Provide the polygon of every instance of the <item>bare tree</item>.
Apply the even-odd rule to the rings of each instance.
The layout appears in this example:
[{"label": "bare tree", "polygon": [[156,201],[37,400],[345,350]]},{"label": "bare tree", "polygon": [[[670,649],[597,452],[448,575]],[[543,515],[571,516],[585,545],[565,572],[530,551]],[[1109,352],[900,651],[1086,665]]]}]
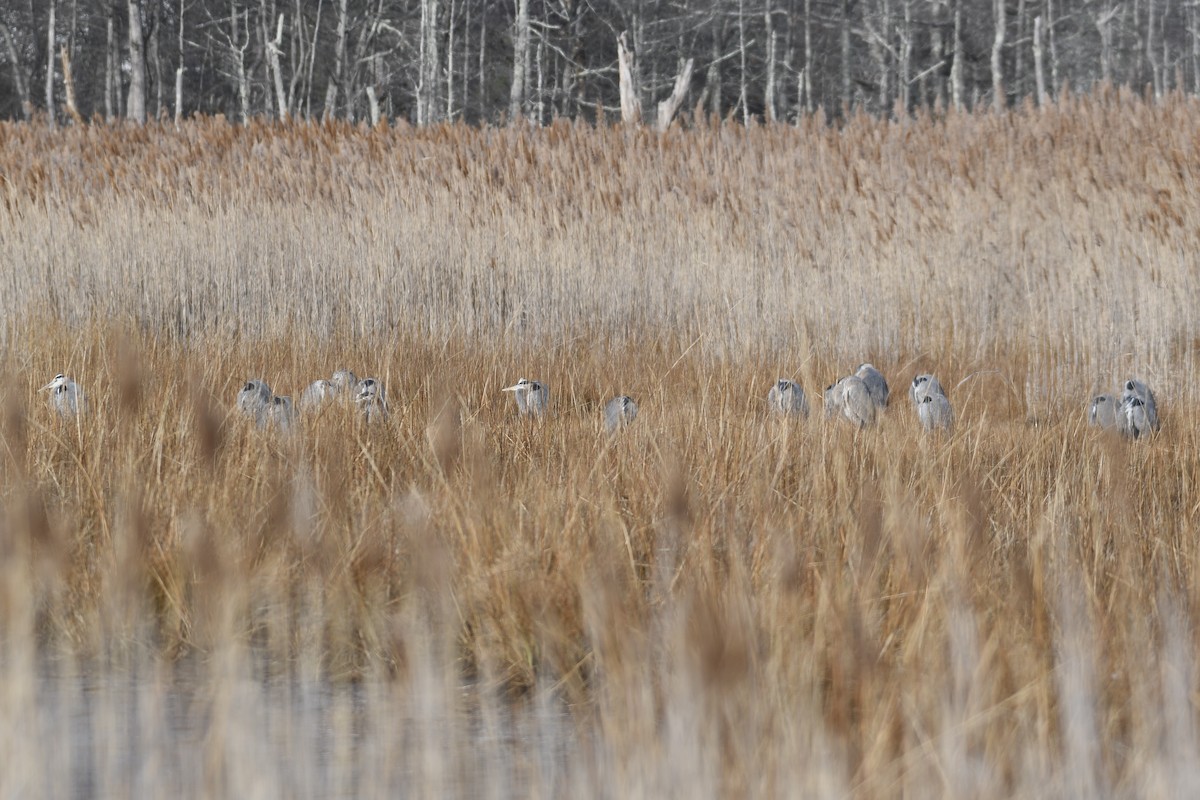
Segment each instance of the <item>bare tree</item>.
[{"label": "bare tree", "polygon": [[438,80],[440,68],[440,58],[438,50],[439,26],[439,0],[420,0],[420,33],[419,78],[417,90],[417,125],[427,125],[438,120],[440,110],[440,89]]},{"label": "bare tree", "polygon": [[640,95],[640,88],[637,83],[637,73],[635,67],[635,55],[630,48],[628,42],[628,32],[622,32],[617,40],[618,51],[619,85],[621,113],[623,122],[630,125],[641,125],[642,117]]},{"label": "bare tree", "polygon": [[128,0],[129,22],[129,46],[130,82],[127,105],[127,116],[139,125],[146,123],[146,76],[140,4],[139,0]]},{"label": "bare tree", "polygon": [[336,115],[339,90],[344,80],[346,68],[346,45],[348,18],[348,7],[347,0],[338,0],[338,18],[335,41],[334,64],[333,72],[328,82],[324,107],[324,118],[329,119]]},{"label": "bare tree", "polygon": [[[266,43],[266,55],[273,82],[277,108],[277,115],[280,120],[287,120],[289,115],[289,97],[284,88],[280,58],[285,19],[285,15],[281,12],[278,17],[274,39]],[[265,17],[266,8],[264,0],[263,1],[262,11]]]},{"label": "bare tree", "polygon": [[509,106],[509,116],[514,119],[524,113],[526,96],[526,79],[528,68],[530,40],[529,0],[517,0],[517,11],[513,29],[513,68]]},{"label": "bare tree", "polygon": [[993,97],[993,110],[997,112],[1003,111],[1006,105],[1003,83],[1002,64],[1001,57],[1005,39],[1006,25],[1004,0],[993,0],[995,34],[991,54],[991,66]]},{"label": "bare tree", "polygon": [[48,125],[52,131],[56,125],[54,95],[54,59],[56,50],[55,45],[55,26],[57,0],[50,0],[48,13],[47,36],[45,90],[45,97]]}]

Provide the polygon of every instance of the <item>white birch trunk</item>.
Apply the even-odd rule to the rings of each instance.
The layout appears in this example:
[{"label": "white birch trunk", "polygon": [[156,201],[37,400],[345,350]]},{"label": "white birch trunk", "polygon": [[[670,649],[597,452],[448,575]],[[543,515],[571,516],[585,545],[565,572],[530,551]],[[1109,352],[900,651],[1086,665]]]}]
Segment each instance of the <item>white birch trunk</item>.
[{"label": "white birch trunk", "polygon": [[529,0],[517,0],[517,13],[514,25],[513,38],[514,55],[513,60],[513,72],[510,90],[509,117],[514,120],[525,113],[526,83],[528,67],[530,39]]},{"label": "white birch trunk", "polygon": [[47,55],[45,89],[45,98],[48,126],[52,131],[56,126],[56,114],[54,100],[54,73],[56,12],[57,0],[50,0],[47,30]]},{"label": "white birch trunk", "polygon": [[140,15],[140,0],[128,0],[129,22],[130,83],[127,102],[127,117],[139,125],[146,123],[146,81],[143,36]]}]

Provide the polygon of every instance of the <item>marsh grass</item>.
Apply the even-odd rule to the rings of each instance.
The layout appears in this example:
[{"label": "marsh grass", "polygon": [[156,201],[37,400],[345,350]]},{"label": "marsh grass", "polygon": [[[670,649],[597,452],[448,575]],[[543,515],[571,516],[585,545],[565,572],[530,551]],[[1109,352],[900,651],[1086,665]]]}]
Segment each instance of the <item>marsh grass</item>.
[{"label": "marsh grass", "polygon": [[[1038,113],[746,129],[708,124],[659,136],[560,123],[542,131],[187,124],[182,129],[75,127],[52,136],[23,125],[1,127],[4,347],[0,643],[0,793],[384,795],[1180,796],[1196,785],[1197,443],[1195,136],[1200,108],[1178,96],[1153,107],[1122,94],[1101,94]],[[338,403],[302,420],[291,433],[257,429],[231,411],[238,386],[252,376],[291,396],[342,366],[385,381],[391,415],[370,427]],[[1148,442],[1123,442],[1084,427],[1087,398],[1131,373],[1152,383],[1163,411],[1163,433]],[[878,428],[861,432],[821,418],[820,388],[869,359],[890,378],[894,397]],[[924,371],[937,372],[957,411],[953,433],[922,436],[905,387]],[[34,390],[62,370],[86,387],[89,413],[59,421]],[[764,394],[779,375],[800,380],[814,409],[807,422],[770,418]],[[545,420],[520,420],[502,388],[522,376],[549,381],[553,408]],[[617,437],[603,434],[601,406],[619,392],[638,399],[640,418]]]}]

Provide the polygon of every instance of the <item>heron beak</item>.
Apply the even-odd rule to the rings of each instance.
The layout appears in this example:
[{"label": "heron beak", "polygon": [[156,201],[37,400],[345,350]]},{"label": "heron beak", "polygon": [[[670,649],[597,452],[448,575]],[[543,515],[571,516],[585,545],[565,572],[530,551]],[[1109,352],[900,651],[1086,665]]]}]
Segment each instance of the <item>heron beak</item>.
[{"label": "heron beak", "polygon": [[513,391],[517,391],[524,387],[518,385],[507,387],[501,390],[506,392]]},{"label": "heron beak", "polygon": [[39,392],[44,391],[51,389],[55,387],[56,383],[55,381],[52,381],[46,385],[42,387],[38,390]]}]

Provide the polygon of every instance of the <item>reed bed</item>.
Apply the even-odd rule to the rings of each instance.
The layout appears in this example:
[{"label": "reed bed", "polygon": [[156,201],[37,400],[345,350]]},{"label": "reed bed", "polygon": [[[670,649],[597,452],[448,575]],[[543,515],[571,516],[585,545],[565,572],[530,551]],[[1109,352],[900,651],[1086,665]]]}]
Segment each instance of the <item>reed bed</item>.
[{"label": "reed bed", "polygon": [[[248,125],[196,119],[177,129],[0,127],[4,408],[0,502],[0,794],[643,796],[1184,796],[1197,787],[1198,441],[1195,306],[1199,105],[1181,96],[1156,104],[1104,92],[1038,112],[746,128],[706,121],[663,135],[561,123],[542,130]],[[371,426],[337,403],[284,432],[258,429],[231,410],[239,385],[254,376],[289,394],[343,366],[386,382],[391,416]],[[1084,426],[1087,399],[1133,374],[1156,388],[1164,427],[1151,441],[1124,442]],[[869,359],[890,378],[894,395],[880,425],[862,432],[823,418],[819,389]],[[922,435],[905,392],[913,375],[936,371],[957,409],[953,434]],[[87,415],[59,420],[34,390],[62,370],[88,391]],[[502,388],[522,375],[550,382],[553,412],[545,420],[520,420]],[[814,408],[808,421],[771,419],[765,392],[781,374],[801,381]],[[637,397],[642,415],[620,436],[604,436],[599,409],[618,392]]]}]

